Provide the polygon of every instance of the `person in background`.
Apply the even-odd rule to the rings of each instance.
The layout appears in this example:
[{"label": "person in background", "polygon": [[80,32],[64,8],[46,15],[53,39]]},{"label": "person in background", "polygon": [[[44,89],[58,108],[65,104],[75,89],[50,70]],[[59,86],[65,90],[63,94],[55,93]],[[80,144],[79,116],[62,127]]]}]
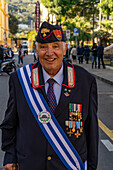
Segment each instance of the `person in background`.
[{"label": "person in background", "polygon": [[81,47],[78,46],[77,50],[78,56],[79,64],[83,64],[84,49],[83,44],[84,43],[81,43]]},{"label": "person in background", "polygon": [[90,63],[89,62],[90,53],[90,49],[87,44],[86,44],[84,48],[84,53],[86,64]]},{"label": "person in background", "polygon": [[73,47],[68,45],[68,47],[66,51],[66,58],[70,58],[70,55],[72,48]]},{"label": "person in background", "polygon": [[6,47],[2,48],[4,49],[4,59],[9,59],[9,57],[8,48]]},{"label": "person in background", "polygon": [[98,44],[94,43],[92,49],[91,48],[92,56],[92,70],[94,66],[95,63],[95,68],[97,68],[97,45]]},{"label": "person in background", "polygon": [[76,58],[77,60],[76,55],[77,57],[77,50],[75,45],[71,50],[70,55],[74,62],[76,59],[76,63],[77,62]]},{"label": "person in background", "polygon": [[104,52],[104,45],[103,47],[102,42],[100,42],[98,48],[97,46],[97,51],[98,63],[98,67],[100,70],[100,60],[101,60],[103,68],[104,70],[105,68],[105,66],[103,58]]},{"label": "person in background", "polygon": [[22,45],[20,43],[18,50],[18,67],[20,65],[20,61],[22,65],[23,63],[23,54]]},{"label": "person in background", "polygon": [[97,100],[97,87],[95,77],[79,66],[68,63],[63,58],[66,52],[66,47],[64,33],[60,25],[53,25],[47,22],[43,22],[40,27],[36,38],[37,44],[36,50],[39,61],[34,64],[30,64],[19,69],[15,72],[11,74],[9,82],[9,99],[4,119],[0,127],[2,130],[2,149],[5,153],[4,160],[4,164],[5,170],[12,170],[12,166],[21,170],[63,170],[72,169],[85,170],[86,168],[89,170],[97,170],[98,154],[98,128],[97,109],[98,105]]},{"label": "person in background", "polygon": [[12,47],[10,47],[8,53],[9,57],[12,58],[14,57],[14,52],[12,51]]}]

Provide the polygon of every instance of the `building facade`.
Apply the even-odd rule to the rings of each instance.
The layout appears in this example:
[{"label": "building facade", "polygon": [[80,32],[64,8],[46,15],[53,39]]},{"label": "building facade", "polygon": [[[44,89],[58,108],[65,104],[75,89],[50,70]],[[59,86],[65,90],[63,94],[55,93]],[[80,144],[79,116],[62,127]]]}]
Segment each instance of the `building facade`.
[{"label": "building facade", "polygon": [[9,19],[8,10],[8,2],[7,2],[4,0],[0,0],[0,45],[7,45],[7,41],[9,32],[9,24],[8,17]]}]

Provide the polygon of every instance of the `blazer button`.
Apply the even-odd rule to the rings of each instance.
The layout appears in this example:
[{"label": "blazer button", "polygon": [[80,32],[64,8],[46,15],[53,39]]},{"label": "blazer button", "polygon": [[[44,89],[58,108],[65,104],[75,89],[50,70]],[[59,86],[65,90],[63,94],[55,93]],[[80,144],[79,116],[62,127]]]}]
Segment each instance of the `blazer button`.
[{"label": "blazer button", "polygon": [[47,156],[49,157],[46,159],[51,160],[51,156]]}]

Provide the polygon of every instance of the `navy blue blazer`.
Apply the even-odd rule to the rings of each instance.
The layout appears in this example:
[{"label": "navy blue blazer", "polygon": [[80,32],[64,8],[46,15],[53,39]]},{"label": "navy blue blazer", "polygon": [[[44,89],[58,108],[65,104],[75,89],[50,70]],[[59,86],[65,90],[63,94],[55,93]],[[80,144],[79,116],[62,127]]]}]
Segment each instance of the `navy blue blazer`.
[{"label": "navy blue blazer", "polygon": [[[36,121],[29,107],[24,95],[16,72],[11,74],[9,82],[9,98],[7,108],[4,119],[0,127],[2,130],[2,150],[5,151],[4,164],[11,163],[19,163],[19,170],[66,170],[66,168],[57,155],[46,139],[44,135]],[[96,170],[97,166],[98,154],[98,131],[97,108],[97,88],[95,78],[89,73],[80,66],[74,65],[75,73],[75,87],[71,88],[72,89],[68,88],[67,73],[67,68],[68,66],[72,67],[72,65],[63,60],[64,64],[64,78],[59,103],[56,108],[54,116],[57,120],[64,131],[75,148],[79,154],[84,163],[87,159],[88,166],[88,170]],[[69,119],[69,103],[83,106],[82,107],[82,111],[83,132],[80,132],[80,136],[72,135],[68,134],[70,128],[66,126],[65,122]],[[38,62],[32,67],[39,67],[39,77],[40,85],[44,85],[44,82],[41,64]],[[46,101],[47,101],[45,90],[45,86],[42,86],[37,89],[42,93]],[[68,95],[64,95],[66,90],[67,90]]]}]

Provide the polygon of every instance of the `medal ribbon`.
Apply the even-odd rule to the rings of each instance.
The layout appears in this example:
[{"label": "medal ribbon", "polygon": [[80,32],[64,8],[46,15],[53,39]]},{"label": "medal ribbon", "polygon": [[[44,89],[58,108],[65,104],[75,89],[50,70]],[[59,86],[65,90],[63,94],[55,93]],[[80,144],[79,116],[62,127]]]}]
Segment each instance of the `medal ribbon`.
[{"label": "medal ribbon", "polygon": [[[43,95],[36,90],[31,87],[31,82],[30,78],[31,74],[31,70],[32,64],[25,66],[17,70],[17,74],[19,78],[20,83],[22,87],[25,97],[32,112],[36,120],[44,134],[51,145],[61,160],[67,168],[67,169],[72,170],[84,170],[84,166],[81,159],[79,155],[71,143],[62,129],[52,113],[51,112],[44,98],[43,99]],[[51,115],[51,120],[47,123],[44,124],[39,121],[38,118],[38,114],[42,111],[48,111]]]}]

